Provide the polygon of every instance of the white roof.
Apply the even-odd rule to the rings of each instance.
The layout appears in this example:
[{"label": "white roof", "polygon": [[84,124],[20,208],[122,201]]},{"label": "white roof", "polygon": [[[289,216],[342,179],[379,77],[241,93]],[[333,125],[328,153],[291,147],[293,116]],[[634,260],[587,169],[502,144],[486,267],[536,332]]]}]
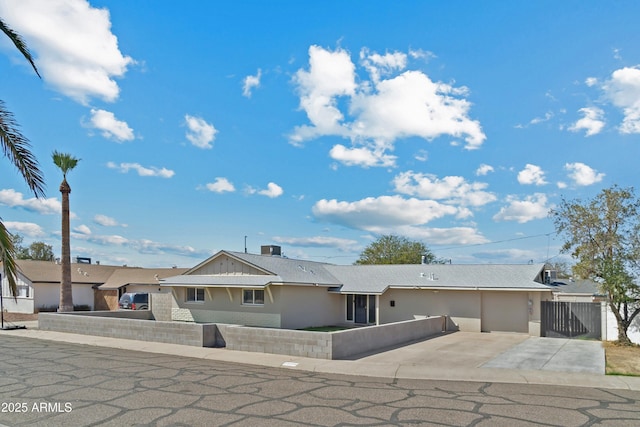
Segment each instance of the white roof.
[{"label": "white roof", "polygon": [[374,265],[330,266],[326,268],[342,282],[341,293],[355,293],[382,294],[389,288],[462,289],[475,290],[479,289],[530,290],[550,290],[547,286],[538,281],[540,273],[545,264],[509,265],[463,265],[441,264],[409,264],[407,265]]},{"label": "white roof", "polygon": [[[182,275],[170,277],[161,281],[163,286],[226,287],[263,287],[273,283],[282,284],[317,284],[331,287],[343,294],[381,294],[390,288],[422,288],[426,289],[493,290],[549,291],[549,287],[542,283],[540,276],[545,264],[508,265],[420,264],[390,265],[338,265],[285,258],[277,256],[249,254],[236,252],[222,251]],[[216,274],[200,275],[192,274],[197,268],[221,255],[231,256],[257,268],[266,273],[249,275],[233,274]]]}]

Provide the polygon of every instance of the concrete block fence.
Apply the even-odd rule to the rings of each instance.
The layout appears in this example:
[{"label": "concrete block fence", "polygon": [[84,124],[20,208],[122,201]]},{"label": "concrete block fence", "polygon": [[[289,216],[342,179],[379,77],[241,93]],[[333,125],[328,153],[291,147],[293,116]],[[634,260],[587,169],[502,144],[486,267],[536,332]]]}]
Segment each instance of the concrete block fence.
[{"label": "concrete block fence", "polygon": [[167,321],[154,320],[154,315],[149,311],[118,311],[55,313],[39,313],[39,329],[46,330],[145,341],[150,341],[204,347],[225,347],[231,350],[268,353],[325,359],[344,359],[355,355],[403,344],[441,334],[446,328],[446,319],[443,315],[376,326],[362,327],[332,332],[317,332],[269,328],[247,327],[237,325]]},{"label": "concrete block fence", "polygon": [[343,359],[356,355],[410,342],[440,334],[446,329],[446,319],[443,315],[376,326],[362,327],[332,332],[317,332],[222,325],[218,325],[218,333],[228,349],[234,350],[269,353],[325,359]]},{"label": "concrete block fence", "polygon": [[181,322],[154,321],[150,311],[142,310],[140,311],[121,311],[54,313],[40,313],[38,318],[39,324],[39,329],[80,334],[145,341],[158,342],[203,347],[214,347],[216,339],[216,326],[212,324],[201,324]]}]

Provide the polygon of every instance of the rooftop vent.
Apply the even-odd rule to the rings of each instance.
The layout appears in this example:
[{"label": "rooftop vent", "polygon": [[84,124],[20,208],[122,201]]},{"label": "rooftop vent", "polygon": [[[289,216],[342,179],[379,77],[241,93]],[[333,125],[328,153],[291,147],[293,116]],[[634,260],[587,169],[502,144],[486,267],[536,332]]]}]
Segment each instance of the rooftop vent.
[{"label": "rooftop vent", "polygon": [[281,247],[276,245],[264,245],[262,246],[261,247],[261,255],[276,256],[281,256]]}]

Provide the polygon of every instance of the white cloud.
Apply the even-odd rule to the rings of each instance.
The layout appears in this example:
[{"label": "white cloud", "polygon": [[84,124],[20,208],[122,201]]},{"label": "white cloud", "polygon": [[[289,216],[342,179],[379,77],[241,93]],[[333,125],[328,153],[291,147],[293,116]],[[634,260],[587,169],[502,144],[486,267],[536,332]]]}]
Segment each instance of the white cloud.
[{"label": "white cloud", "polygon": [[428,153],[426,150],[420,149],[414,156],[415,159],[421,162],[424,162],[428,160],[429,156],[428,157]]},{"label": "white cloud", "polygon": [[261,190],[257,192],[258,194],[266,196],[270,198],[276,198],[280,196],[284,193],[283,188],[276,184],[277,183],[269,182],[267,186],[267,189]]},{"label": "white cloud", "polygon": [[594,77],[587,77],[589,78],[585,79],[585,83],[588,87],[592,87],[598,84],[598,79]]},{"label": "white cloud", "polygon": [[76,239],[88,241],[94,243],[105,246],[123,246],[129,244],[130,240],[122,236],[116,235],[95,235],[80,233],[72,233],[72,236]]},{"label": "white cloud", "polygon": [[475,149],[480,147],[486,138],[481,129],[479,122],[469,119],[467,115],[471,105],[469,101],[458,97],[464,90],[439,82],[434,82],[424,73],[417,71],[407,71],[399,76],[381,81],[375,85],[376,92],[371,94],[360,92],[351,99],[350,111],[355,115],[355,120],[349,125],[352,138],[371,140],[377,145],[390,148],[396,139],[413,136],[417,136],[429,140],[445,135],[457,138],[464,137],[467,149]]},{"label": "white cloud", "polygon": [[135,170],[139,176],[148,177],[155,177],[170,178],[174,176],[175,172],[171,170],[165,168],[149,167],[144,167],[137,163],[121,163],[118,165],[113,162],[108,162],[107,167],[111,169],[116,169],[123,173],[127,173],[131,170]]},{"label": "white cloud", "polygon": [[74,227],[73,231],[84,235],[90,235],[92,234],[91,230],[88,226],[84,225],[79,225],[81,226]]},{"label": "white cloud", "polygon": [[353,251],[359,246],[357,241],[349,239],[330,237],[323,236],[305,237],[300,238],[294,237],[284,237],[276,236],[272,239],[278,243],[301,247],[310,247],[333,248],[343,251]]},{"label": "white cloud", "polygon": [[209,191],[217,193],[232,192],[236,190],[234,186],[228,179],[221,177],[217,177],[213,183],[207,183],[205,187]]},{"label": "white cloud", "polygon": [[202,118],[191,116],[187,114],[185,117],[185,122],[188,129],[185,137],[195,146],[199,148],[208,149],[212,149],[212,143],[215,139],[215,136],[218,132],[213,125],[208,123]]},{"label": "white cloud", "polygon": [[535,117],[529,121],[526,125],[520,124],[515,125],[515,128],[522,129],[524,129],[530,127],[528,126],[535,125],[546,122],[552,119],[554,116],[553,112],[546,112],[544,116],[542,117]]},{"label": "white cloud", "polygon": [[437,57],[433,52],[427,51],[420,49],[410,49],[408,53],[411,58],[416,59],[423,59],[428,61],[428,60],[433,58],[437,58]]},{"label": "white cloud", "polygon": [[91,117],[89,125],[93,128],[100,130],[105,138],[116,140],[117,142],[130,141],[135,138],[133,131],[126,122],[118,120],[112,112],[99,109],[91,109]]},{"label": "white cloud", "polygon": [[[388,166],[395,158],[385,153],[392,150],[397,139],[415,136],[430,140],[444,135],[465,139],[467,149],[479,148],[486,138],[478,121],[471,120],[468,115],[471,104],[462,97],[467,95],[468,90],[463,87],[456,88],[448,84],[433,81],[425,74],[419,71],[407,71],[393,77],[406,67],[407,54],[396,52],[382,55],[363,49],[360,55],[363,66],[369,73],[371,80],[357,84],[356,68],[348,52],[340,48],[332,51],[312,45],[309,49],[309,70],[299,69],[293,80],[300,98],[300,108],[305,111],[310,124],[296,127],[290,137],[290,142],[297,145],[320,136],[338,136],[349,138],[355,146],[351,150],[339,144],[331,151],[334,158],[349,165],[372,166]],[[338,100],[346,100],[344,107]]]},{"label": "white cloud", "polygon": [[206,250],[198,250],[188,246],[183,246],[161,243],[146,239],[131,240],[119,235],[98,235],[88,234],[79,230],[70,234],[75,239],[89,242],[103,246],[126,246],[144,254],[164,254],[168,253],[177,255],[203,259],[211,255],[210,251]]},{"label": "white cloud", "polygon": [[525,168],[518,173],[517,179],[519,183],[525,185],[529,185],[534,184],[538,186],[548,184],[544,177],[545,173],[539,166],[530,164],[526,164]]},{"label": "white cloud", "polygon": [[118,226],[127,227],[127,225],[125,224],[121,224],[113,218],[105,215],[99,214],[98,214],[94,216],[93,221],[97,224],[108,227]]},{"label": "white cloud", "polygon": [[40,225],[33,223],[26,222],[4,221],[3,223],[6,228],[12,233],[16,233],[30,237],[35,237],[35,238],[44,236],[46,234]]},{"label": "white cloud", "polygon": [[117,37],[111,33],[111,25],[109,11],[105,8],[93,8],[87,1],[81,0],[51,1],[22,0],[18,2],[0,2],[0,14],[9,25],[24,37],[35,56],[38,67],[45,81],[50,84],[58,91],[86,105],[90,97],[96,97],[112,102],[118,98],[120,89],[114,78],[122,77],[126,72],[128,66],[134,62],[132,58],[123,55],[119,50]]},{"label": "white cloud", "polygon": [[407,65],[407,55],[401,52],[387,53],[383,55],[376,53],[370,53],[367,48],[363,48],[360,53],[361,63],[368,72],[374,82],[378,82],[381,76],[389,75],[395,72],[400,71],[405,69]]},{"label": "white cloud", "polygon": [[586,136],[592,136],[601,132],[605,125],[603,118],[604,112],[602,109],[595,107],[587,107],[579,109],[579,112],[583,114],[583,118],[580,119],[568,128],[568,131],[577,132],[583,129],[586,130]]},{"label": "white cloud", "polygon": [[605,173],[600,173],[595,170],[589,166],[583,163],[577,162],[574,163],[568,163],[564,165],[565,170],[571,172],[567,175],[575,182],[576,185],[582,186],[586,186],[594,184],[603,180]]},{"label": "white cloud", "polygon": [[400,196],[381,196],[376,198],[372,197],[353,202],[321,199],[313,206],[312,211],[315,217],[322,220],[350,227],[374,232],[381,228],[395,227],[405,225],[421,225],[447,215],[455,215],[459,213],[459,209],[453,206],[442,204],[432,200],[422,200],[414,198],[406,199]]},{"label": "white cloud", "polygon": [[356,91],[355,74],[355,67],[351,60],[348,52],[341,49],[331,52],[318,46],[309,46],[309,71],[298,70],[294,78],[300,98],[300,108],[306,112],[308,118],[312,125],[308,126],[304,125],[296,128],[290,139],[291,143],[298,144],[322,135],[347,135],[347,130],[340,125],[343,115],[337,107],[337,96],[352,96]]},{"label": "white cloud", "polygon": [[[398,174],[393,181],[396,191],[402,194],[419,197],[427,199],[444,200],[464,205],[477,206],[481,206],[496,200],[496,196],[489,192],[484,191],[489,184],[477,182],[469,183],[462,177],[458,176],[447,176],[441,179],[431,174],[414,173],[413,171],[409,171]],[[464,215],[469,216],[470,212]]]},{"label": "white cloud", "polygon": [[475,172],[477,176],[484,176],[491,172],[494,172],[494,168],[492,166],[485,164],[481,164]]},{"label": "white cloud", "polygon": [[252,95],[252,89],[260,87],[261,73],[261,69],[258,69],[257,74],[254,76],[250,75],[245,77],[243,81],[243,96],[250,98]]},{"label": "white cloud", "polygon": [[532,119],[529,123],[529,124],[534,125],[546,122],[553,118],[554,114],[552,112],[549,112],[545,113],[544,117],[536,117]]},{"label": "white cloud", "polygon": [[168,253],[176,255],[197,258],[204,258],[209,256],[212,254],[207,250],[198,250],[190,246],[184,246],[168,244],[153,241],[146,239],[140,239],[142,240],[129,241],[128,245],[141,253],[148,254],[163,254]]},{"label": "white cloud", "polygon": [[534,193],[536,194],[527,196],[524,200],[520,200],[515,196],[508,196],[507,198],[508,206],[503,207],[493,218],[496,221],[516,221],[519,223],[524,223],[532,220],[546,218],[549,211],[552,207],[547,205],[548,201],[546,195],[542,193]]},{"label": "white cloud", "polygon": [[513,249],[488,250],[471,254],[474,258],[491,260],[492,263],[501,262],[513,264],[514,263],[525,263],[531,260],[540,258],[540,254],[532,250],[520,249],[511,248]]},{"label": "white cloud", "polygon": [[36,198],[24,199],[23,194],[11,189],[0,190],[0,203],[10,207],[19,207],[28,211],[37,212],[41,214],[51,215],[52,214],[61,214],[62,210],[61,202],[55,198]]},{"label": "white cloud", "polygon": [[330,151],[330,157],[348,166],[360,166],[365,168],[379,166],[390,167],[395,165],[396,156],[384,154],[383,150],[374,150],[362,147],[360,148],[348,148],[341,144],[336,144]]},{"label": "white cloud", "polygon": [[376,232],[379,234],[394,234],[406,236],[410,238],[429,242],[429,245],[468,245],[486,243],[490,241],[475,229],[471,227],[430,228],[428,227],[404,226],[390,228],[379,228]]},{"label": "white cloud", "polygon": [[604,84],[603,88],[606,94],[615,106],[622,109],[624,114],[623,121],[619,129],[622,134],[631,134],[640,133],[640,65],[633,67],[626,67],[616,70],[612,74],[611,79]]}]

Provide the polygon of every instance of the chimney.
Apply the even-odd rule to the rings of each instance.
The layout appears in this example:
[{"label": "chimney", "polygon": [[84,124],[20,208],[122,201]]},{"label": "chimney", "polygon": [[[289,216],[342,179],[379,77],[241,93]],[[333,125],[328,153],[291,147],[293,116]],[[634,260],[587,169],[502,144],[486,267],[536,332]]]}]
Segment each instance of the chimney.
[{"label": "chimney", "polygon": [[264,245],[262,246],[261,247],[261,255],[272,256],[281,256],[281,247],[276,245]]}]

